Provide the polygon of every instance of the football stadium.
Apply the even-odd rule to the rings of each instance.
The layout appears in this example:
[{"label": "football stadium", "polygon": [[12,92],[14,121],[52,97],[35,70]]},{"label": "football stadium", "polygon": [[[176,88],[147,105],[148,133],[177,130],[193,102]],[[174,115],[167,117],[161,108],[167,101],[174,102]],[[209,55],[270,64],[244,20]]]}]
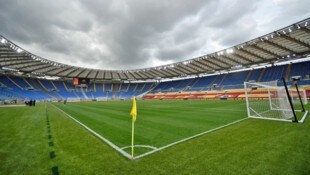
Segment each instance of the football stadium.
[{"label": "football stadium", "polygon": [[255,38],[248,38],[241,43],[196,57],[163,65],[129,69],[98,69],[63,63],[47,58],[18,45],[15,41],[0,33],[0,174],[177,174],[310,174],[310,124],[309,120],[310,76],[310,18],[305,18]]}]

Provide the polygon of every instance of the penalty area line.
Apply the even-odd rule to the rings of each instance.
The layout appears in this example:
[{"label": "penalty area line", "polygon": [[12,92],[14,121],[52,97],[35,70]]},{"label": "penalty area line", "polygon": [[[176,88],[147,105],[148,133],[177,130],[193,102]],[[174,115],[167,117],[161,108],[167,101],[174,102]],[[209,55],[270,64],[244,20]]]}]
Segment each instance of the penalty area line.
[{"label": "penalty area line", "polygon": [[126,152],[122,149],[117,146],[107,139],[93,130],[87,126],[70,115],[65,112],[64,111],[53,104],[51,105],[53,106],[57,109],[62,112],[68,117],[80,125],[93,134],[110,146],[114,149],[120,153],[124,156],[128,158],[128,159],[132,159],[131,155]]},{"label": "penalty area line", "polygon": [[159,151],[167,148],[184,142],[198,137],[214,131],[221,129],[226,127],[240,122],[244,120],[249,119],[247,118],[249,117],[245,118],[229,123],[213,129],[209,130],[206,131],[192,136],[175,142],[169,144],[158,148],[143,154],[139,155],[134,158],[135,160],[149,155]]}]

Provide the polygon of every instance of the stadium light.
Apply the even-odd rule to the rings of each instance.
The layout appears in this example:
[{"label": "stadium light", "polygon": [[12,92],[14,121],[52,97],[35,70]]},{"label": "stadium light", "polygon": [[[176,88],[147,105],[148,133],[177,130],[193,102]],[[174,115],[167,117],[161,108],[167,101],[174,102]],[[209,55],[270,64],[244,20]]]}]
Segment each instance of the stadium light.
[{"label": "stadium light", "polygon": [[7,43],[6,42],[6,41],[3,37],[1,40],[2,45],[3,44]]},{"label": "stadium light", "polygon": [[226,52],[228,54],[233,53],[235,51],[232,49],[227,49]]},{"label": "stadium light", "polygon": [[16,50],[18,53],[21,53],[23,50],[19,48]]},{"label": "stadium light", "polygon": [[290,34],[292,31],[292,29],[290,27],[288,31],[289,31]]},{"label": "stadium light", "polygon": [[300,30],[301,28],[302,27],[298,24],[296,24],[297,29]]}]

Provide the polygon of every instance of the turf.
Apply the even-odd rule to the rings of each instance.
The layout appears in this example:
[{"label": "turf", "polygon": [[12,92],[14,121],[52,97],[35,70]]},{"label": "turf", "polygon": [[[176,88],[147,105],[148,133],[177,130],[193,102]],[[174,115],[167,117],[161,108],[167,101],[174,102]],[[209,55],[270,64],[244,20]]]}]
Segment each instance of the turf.
[{"label": "turf", "polygon": [[[169,101],[138,101],[138,119],[135,124],[135,145],[147,145],[157,147],[161,147],[169,144],[214,128],[222,126],[240,119],[245,118],[246,114],[244,109],[245,103],[241,101],[193,101],[167,100]],[[131,101],[107,101],[109,102],[66,103],[68,104],[56,103],[55,105],[67,113],[92,129],[109,140],[120,148],[131,145],[131,118],[129,114],[132,105]],[[151,150],[150,149],[140,148],[135,148],[135,156]],[[130,148],[124,151],[130,152]]]},{"label": "turf", "polygon": [[[135,161],[128,160],[90,133],[67,117],[52,106],[48,106],[48,122],[45,113],[44,104],[39,104],[35,107],[13,107],[0,109],[0,174],[52,174],[52,170],[56,167],[60,174],[310,174],[310,130],[309,115],[304,124],[248,119],[241,122],[177,145]],[[50,151],[54,151],[55,157],[50,159]],[[48,142],[53,142],[54,146],[50,147]],[[141,120],[140,114],[138,120]],[[310,109],[308,104],[307,109]]]}]

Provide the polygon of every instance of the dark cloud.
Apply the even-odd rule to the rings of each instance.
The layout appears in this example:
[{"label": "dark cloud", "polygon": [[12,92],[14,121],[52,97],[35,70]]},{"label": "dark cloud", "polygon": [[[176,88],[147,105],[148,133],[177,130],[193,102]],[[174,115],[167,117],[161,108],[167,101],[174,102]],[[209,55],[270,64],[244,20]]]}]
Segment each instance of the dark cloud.
[{"label": "dark cloud", "polygon": [[122,0],[108,1],[92,0],[86,1],[82,0],[78,1],[70,0],[64,1],[60,0],[48,1],[32,0],[26,1],[12,0],[8,1],[0,0],[0,33],[25,49],[44,57],[60,62],[72,65],[106,69],[129,69],[155,66],[164,63],[181,61],[219,50],[246,41],[302,19],[309,16],[309,1],[297,0],[236,0],[228,1],[222,0],[218,1],[214,0],[209,1],[201,0],[183,1],[181,4],[179,0],[154,1]]}]

